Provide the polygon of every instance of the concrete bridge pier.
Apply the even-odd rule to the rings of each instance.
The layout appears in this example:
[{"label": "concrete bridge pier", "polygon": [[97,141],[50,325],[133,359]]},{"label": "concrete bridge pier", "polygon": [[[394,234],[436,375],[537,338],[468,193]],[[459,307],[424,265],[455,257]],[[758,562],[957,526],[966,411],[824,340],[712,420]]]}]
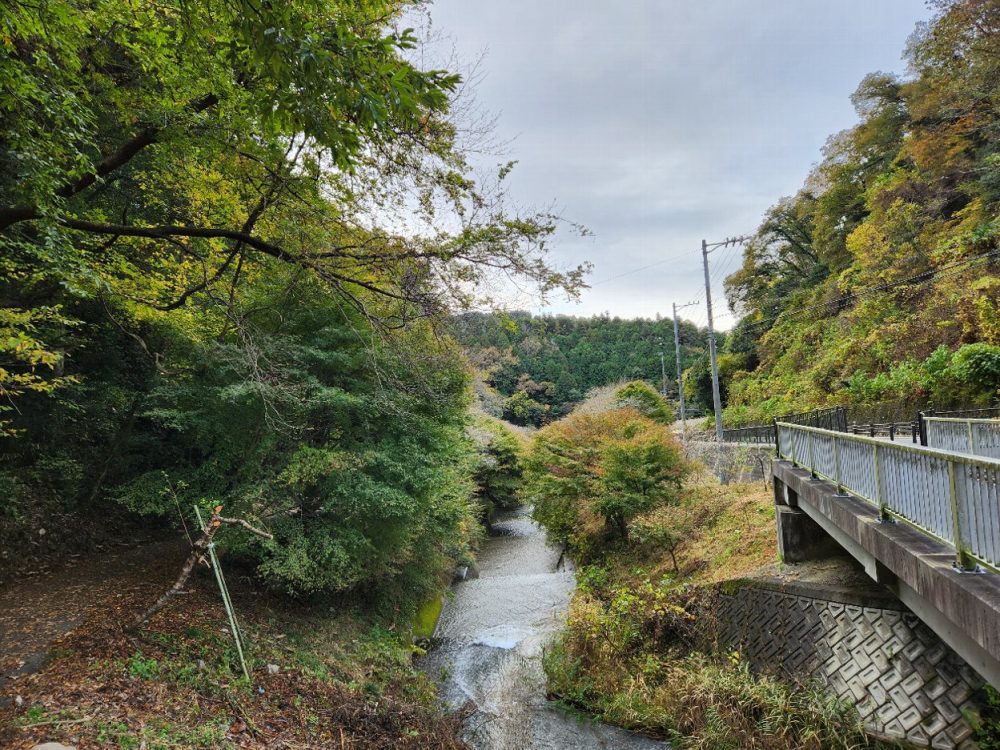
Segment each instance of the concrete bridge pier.
[{"label": "concrete bridge pier", "polygon": [[777,543],[779,558],[784,563],[799,563],[824,559],[844,553],[837,541],[806,513],[798,507],[798,494],[775,476],[773,484],[776,509]]}]

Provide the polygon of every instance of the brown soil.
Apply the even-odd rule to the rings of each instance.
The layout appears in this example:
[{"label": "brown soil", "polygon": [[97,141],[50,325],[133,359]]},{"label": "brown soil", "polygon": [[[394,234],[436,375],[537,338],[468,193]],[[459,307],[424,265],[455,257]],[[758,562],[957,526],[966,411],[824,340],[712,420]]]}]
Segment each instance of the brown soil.
[{"label": "brown soil", "polygon": [[193,578],[188,591],[155,616],[137,639],[126,635],[121,628],[171,584],[187,551],[186,544],[158,543],[81,562],[57,572],[21,581],[0,591],[0,726],[0,748],[22,750],[44,741],[60,741],[82,750],[112,747],[154,749],[159,748],[461,748],[457,717],[443,717],[404,695],[369,695],[300,669],[284,667],[275,675],[265,668],[283,643],[265,609],[266,596],[233,574],[230,583],[243,626],[254,638],[255,667],[250,686],[240,679],[232,655],[225,615],[210,577]]},{"label": "brown soil", "polygon": [[133,599],[163,579],[166,571],[176,571],[186,554],[186,545],[174,540],[151,543],[138,547],[121,547],[114,551],[87,558],[80,557],[58,569],[35,575],[25,575],[0,590],[0,691],[8,683],[36,671],[44,665],[47,655],[56,641],[70,633],[95,613],[109,614],[117,611],[116,600]]},{"label": "brown soil", "polygon": [[846,554],[841,556],[795,564],[773,563],[751,572],[743,577],[765,580],[776,584],[793,583],[847,589],[860,596],[886,597],[887,593],[886,589],[873,581],[865,572],[862,566]]}]

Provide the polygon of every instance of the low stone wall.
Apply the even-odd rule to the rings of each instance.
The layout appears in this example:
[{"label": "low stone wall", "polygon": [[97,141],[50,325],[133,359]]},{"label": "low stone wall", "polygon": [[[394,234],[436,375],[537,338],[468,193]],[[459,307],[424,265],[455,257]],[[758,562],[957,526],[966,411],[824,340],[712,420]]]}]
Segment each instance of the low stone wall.
[{"label": "low stone wall", "polygon": [[765,445],[736,443],[722,443],[704,440],[689,440],[685,446],[685,456],[690,460],[700,461],[717,473],[721,463],[731,482],[768,481],[771,477],[771,462],[775,453],[774,447]]},{"label": "low stone wall", "polygon": [[719,587],[716,607],[719,647],[736,650],[756,670],[774,670],[792,679],[815,678],[828,685],[834,694],[855,704],[868,730],[877,735],[903,740],[922,747],[976,749],[968,717],[979,712],[983,679],[913,614],[890,595],[857,594],[847,589],[826,585],[746,580],[728,582]]}]

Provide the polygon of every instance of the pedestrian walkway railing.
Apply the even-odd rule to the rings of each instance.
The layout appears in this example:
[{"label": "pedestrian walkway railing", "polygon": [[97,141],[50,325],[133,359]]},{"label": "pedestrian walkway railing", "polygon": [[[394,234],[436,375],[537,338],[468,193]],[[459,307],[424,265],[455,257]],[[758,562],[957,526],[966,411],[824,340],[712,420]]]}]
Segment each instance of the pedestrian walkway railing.
[{"label": "pedestrian walkway railing", "polygon": [[941,417],[923,417],[928,447],[971,454],[977,456],[1000,459],[1000,419],[947,418]]},{"label": "pedestrian walkway railing", "polygon": [[770,445],[774,445],[775,435],[774,425],[758,425],[749,427],[735,428],[728,428],[723,430],[723,442],[729,442]]},{"label": "pedestrian walkway railing", "polygon": [[723,430],[723,441],[745,443],[774,445],[777,434],[775,425],[780,422],[804,425],[834,430],[846,431],[848,427],[846,416],[846,411],[844,407],[832,407],[798,413],[786,414],[775,419],[771,424],[750,426],[738,428],[727,428]]},{"label": "pedestrian walkway railing", "polygon": [[916,420],[880,423],[875,422],[861,423],[850,423],[846,431],[854,434],[867,435],[871,437],[886,437],[891,441],[908,439],[915,444],[919,442],[919,426]]},{"label": "pedestrian walkway railing", "polygon": [[840,494],[845,492],[876,506],[883,521],[902,521],[952,547],[956,551],[957,565],[963,569],[975,569],[976,563],[1000,573],[1000,460],[986,458],[904,443],[893,443],[875,438],[786,423],[778,423],[778,456],[810,471],[812,475],[835,483]]}]

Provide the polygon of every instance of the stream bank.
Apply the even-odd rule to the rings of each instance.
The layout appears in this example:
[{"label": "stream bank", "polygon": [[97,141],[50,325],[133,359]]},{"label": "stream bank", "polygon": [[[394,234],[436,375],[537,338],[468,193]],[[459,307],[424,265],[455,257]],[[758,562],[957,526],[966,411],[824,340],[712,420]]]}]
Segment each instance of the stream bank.
[{"label": "stream bank", "polygon": [[562,625],[564,614],[576,584],[571,564],[560,560],[560,552],[547,544],[543,532],[531,519],[527,508],[498,514],[479,556],[479,578],[457,582],[443,608],[430,652],[420,660],[420,668],[439,681],[441,697],[452,710],[470,710],[465,722],[466,738],[476,750],[540,749],[548,750],[614,748],[625,750],[650,750],[667,745],[614,727],[572,716],[546,700],[546,686],[540,658],[545,644]]}]

